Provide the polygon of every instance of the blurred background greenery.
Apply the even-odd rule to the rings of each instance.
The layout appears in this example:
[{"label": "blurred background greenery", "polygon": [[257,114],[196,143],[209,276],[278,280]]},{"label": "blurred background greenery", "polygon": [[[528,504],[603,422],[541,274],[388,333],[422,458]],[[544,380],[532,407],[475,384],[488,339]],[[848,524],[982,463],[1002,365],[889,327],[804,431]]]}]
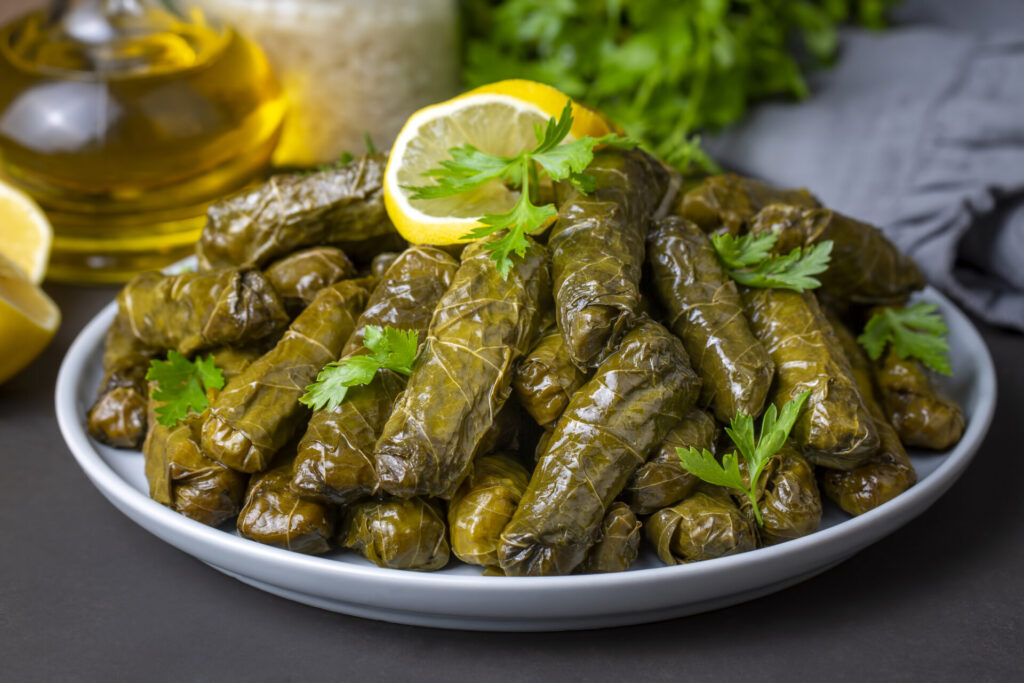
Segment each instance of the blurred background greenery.
[{"label": "blurred background greenery", "polygon": [[810,94],[804,77],[807,70],[830,62],[839,55],[839,26],[848,22],[876,29],[884,28],[887,11],[897,0],[579,0],[463,0],[463,78],[468,87],[506,78],[519,77],[546,82],[604,112],[660,157],[683,169],[693,162],[710,170],[715,166],[700,150],[698,132],[716,130],[742,118],[754,100],[779,96],[802,98]]}]

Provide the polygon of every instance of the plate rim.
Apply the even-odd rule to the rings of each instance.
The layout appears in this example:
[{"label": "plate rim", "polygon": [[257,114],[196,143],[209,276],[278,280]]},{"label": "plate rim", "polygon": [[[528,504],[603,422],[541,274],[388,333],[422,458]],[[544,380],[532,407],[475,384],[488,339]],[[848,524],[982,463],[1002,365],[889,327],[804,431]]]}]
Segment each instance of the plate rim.
[{"label": "plate rim", "polygon": [[[208,562],[183,546],[208,548],[211,552],[225,552],[239,560],[265,565],[264,569],[313,574],[341,581],[352,579],[371,585],[417,591],[456,589],[461,593],[513,596],[528,594],[649,587],[667,582],[703,579],[716,575],[742,572],[764,564],[780,566],[808,554],[833,557],[830,551],[841,546],[851,555],[882,538],[921,513],[947,491],[966,468],[983,441],[993,419],[997,395],[997,378],[990,352],[978,330],[958,306],[931,286],[924,290],[924,297],[937,303],[967,340],[965,351],[975,356],[978,371],[968,386],[977,393],[976,408],[959,443],[927,478],[896,498],[868,512],[792,541],[736,555],[689,564],[635,569],[618,573],[541,577],[490,577],[440,572],[415,572],[352,564],[266,546],[193,521],[157,503],[131,485],[106,463],[86,431],[83,408],[78,401],[81,377],[116,311],[116,299],[100,310],[78,334],[62,360],[55,389],[55,410],[60,431],[73,456],[95,487],[125,515],[163,541]],[[156,531],[154,527],[179,536],[174,542]]]}]

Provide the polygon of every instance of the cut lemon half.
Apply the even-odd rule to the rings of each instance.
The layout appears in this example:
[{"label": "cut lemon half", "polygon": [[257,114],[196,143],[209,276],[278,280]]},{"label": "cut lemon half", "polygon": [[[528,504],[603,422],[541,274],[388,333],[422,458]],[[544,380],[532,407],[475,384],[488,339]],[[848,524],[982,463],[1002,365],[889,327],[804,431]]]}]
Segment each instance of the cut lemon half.
[{"label": "cut lemon half", "polygon": [[56,305],[40,288],[36,286],[14,262],[0,255],[0,384],[29,364],[49,344],[59,325],[60,313]]},{"label": "cut lemon half", "polygon": [[49,258],[53,234],[51,225],[37,204],[27,195],[0,180],[0,253],[18,266],[33,284],[39,284],[44,278]]},{"label": "cut lemon half", "polygon": [[[570,98],[550,86],[526,80],[509,80],[486,85],[447,101],[421,109],[412,115],[401,130],[392,148],[385,173],[384,198],[389,217],[405,239],[416,244],[450,245],[462,242],[461,237],[478,225],[478,220],[483,214],[504,213],[512,209],[519,197],[518,192],[495,180],[473,191],[438,199],[410,199],[414,192],[408,187],[430,185],[435,182],[423,173],[440,167],[440,162],[449,159],[451,148],[469,144],[484,152],[504,156],[514,156],[537,145],[535,126],[545,124],[549,118],[559,116]],[[567,142],[583,136],[599,137],[612,132],[608,122],[598,113],[574,102],[572,127]]]}]

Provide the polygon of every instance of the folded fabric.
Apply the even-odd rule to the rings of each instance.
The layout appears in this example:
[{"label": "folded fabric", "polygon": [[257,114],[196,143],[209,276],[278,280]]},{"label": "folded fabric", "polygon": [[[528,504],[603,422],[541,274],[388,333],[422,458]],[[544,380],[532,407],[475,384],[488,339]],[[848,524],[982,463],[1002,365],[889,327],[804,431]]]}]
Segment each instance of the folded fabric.
[{"label": "folded fabric", "polygon": [[814,72],[810,80],[813,95],[804,102],[773,102],[759,105],[745,122],[705,141],[707,149],[723,166],[783,186],[807,186],[829,207],[879,226],[922,266],[930,281],[984,320],[1024,331],[1024,32],[1005,33],[934,26],[899,26],[881,33],[853,29],[843,32],[841,57],[834,67]]}]

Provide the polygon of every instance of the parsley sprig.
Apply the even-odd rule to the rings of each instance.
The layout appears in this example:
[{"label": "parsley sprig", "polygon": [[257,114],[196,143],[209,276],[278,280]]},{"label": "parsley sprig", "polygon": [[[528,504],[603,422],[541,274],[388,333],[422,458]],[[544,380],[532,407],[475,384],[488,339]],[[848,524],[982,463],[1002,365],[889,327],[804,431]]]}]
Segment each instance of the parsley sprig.
[{"label": "parsley sprig", "polygon": [[799,292],[820,287],[821,282],[813,276],[826,271],[829,267],[833,245],[832,241],[827,240],[806,248],[796,247],[789,254],[781,255],[772,254],[771,251],[777,241],[777,235],[770,233],[758,234],[748,234],[738,237],[728,234],[714,234],[711,238],[719,259],[729,276],[738,283],[749,287],[783,289]]},{"label": "parsley sprig", "polygon": [[550,118],[545,126],[537,125],[535,131],[537,146],[513,156],[503,156],[486,153],[469,144],[449,149],[451,158],[440,162],[440,167],[423,173],[434,180],[434,185],[406,186],[414,200],[428,200],[452,196],[475,190],[490,182],[499,181],[519,192],[519,198],[510,211],[499,214],[486,214],[479,219],[480,224],[461,238],[467,240],[478,240],[507,229],[504,236],[485,245],[502,277],[506,278],[512,266],[511,254],[524,256],[529,246],[526,236],[544,228],[558,214],[553,204],[537,205],[541,175],[545,174],[553,181],[569,181],[584,194],[594,190],[595,179],[584,171],[592,161],[595,148],[601,144],[628,149],[637,145],[634,140],[614,134],[597,138],[586,136],[565,143],[573,122],[571,100],[567,100],[559,119]]},{"label": "parsley sprig", "polygon": [[171,427],[187,416],[191,410],[200,413],[210,404],[206,392],[223,388],[225,382],[222,371],[216,366],[212,355],[190,361],[175,350],[168,351],[167,361],[152,360],[145,376],[148,381],[156,382],[153,398],[163,404],[156,408],[157,421],[161,426]]},{"label": "parsley sprig", "polygon": [[720,464],[706,448],[699,452],[693,447],[676,449],[682,467],[702,480],[712,484],[734,489],[746,495],[752,505],[757,523],[763,526],[763,520],[758,504],[759,479],[773,457],[784,444],[810,393],[806,391],[797,398],[786,403],[780,413],[773,404],[768,407],[762,418],[759,438],[755,439],[753,418],[741,412],[731,420],[731,427],[727,427],[726,431],[745,460],[748,477],[745,479],[739,468],[739,461],[736,451],[724,454]]},{"label": "parsley sprig", "polygon": [[867,323],[858,340],[873,360],[879,359],[890,342],[900,358],[914,357],[928,367],[942,374],[951,375],[952,371],[949,357],[948,330],[936,304],[922,302],[906,308],[883,308],[874,313]]},{"label": "parsley sprig", "polygon": [[404,375],[411,374],[417,353],[418,333],[414,330],[405,331],[387,326],[383,328],[370,324],[365,330],[363,344],[370,351],[370,355],[357,355],[327,364],[319,373],[315,382],[306,387],[306,393],[298,400],[314,410],[322,409],[333,410],[344,400],[350,387],[369,384],[380,369],[389,369]]}]

